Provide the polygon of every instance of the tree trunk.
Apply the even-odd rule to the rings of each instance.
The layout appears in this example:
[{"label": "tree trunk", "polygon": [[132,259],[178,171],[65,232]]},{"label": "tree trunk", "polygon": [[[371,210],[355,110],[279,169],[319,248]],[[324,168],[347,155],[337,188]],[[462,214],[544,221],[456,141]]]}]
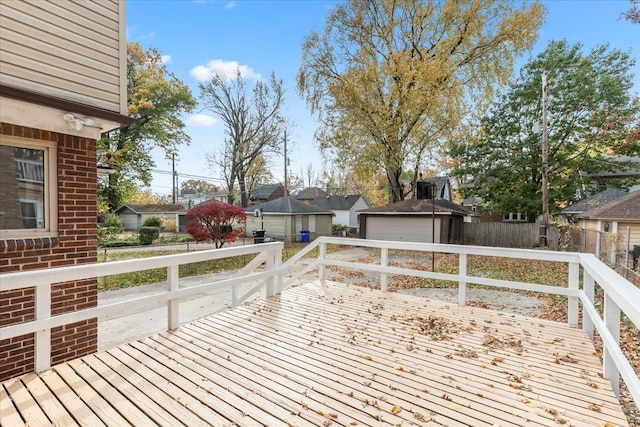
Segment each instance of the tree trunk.
[{"label": "tree trunk", "polygon": [[390,203],[395,203],[404,200],[404,192],[402,187],[402,183],[400,181],[401,170],[394,171],[388,171],[387,175],[390,186],[390,194],[389,199]]},{"label": "tree trunk", "polygon": [[238,182],[240,191],[240,195],[241,203],[242,207],[246,208],[248,205],[249,198],[246,189],[245,175],[243,174],[239,174],[238,177]]}]

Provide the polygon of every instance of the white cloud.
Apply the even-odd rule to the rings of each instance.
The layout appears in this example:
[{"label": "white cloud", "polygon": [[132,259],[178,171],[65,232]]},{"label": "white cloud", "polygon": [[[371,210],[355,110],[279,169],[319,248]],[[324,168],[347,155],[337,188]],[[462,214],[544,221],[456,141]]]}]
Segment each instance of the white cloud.
[{"label": "white cloud", "polygon": [[234,1],[229,1],[226,5],[225,7],[228,9],[231,9],[235,7],[236,6],[236,2]]},{"label": "white cloud", "polygon": [[208,127],[212,126],[217,122],[216,118],[205,114],[194,114],[186,120],[186,125],[189,126]]},{"label": "white cloud", "polygon": [[171,56],[169,55],[161,55],[161,60],[163,64],[167,64],[171,62]]},{"label": "white cloud", "polygon": [[255,72],[252,68],[246,65],[241,65],[236,61],[226,61],[219,59],[208,61],[207,65],[200,65],[193,68],[190,72],[191,75],[199,81],[207,81],[214,75],[219,74],[231,80],[235,78],[237,70],[239,70],[242,77],[245,78],[251,78],[260,79],[260,74]]}]

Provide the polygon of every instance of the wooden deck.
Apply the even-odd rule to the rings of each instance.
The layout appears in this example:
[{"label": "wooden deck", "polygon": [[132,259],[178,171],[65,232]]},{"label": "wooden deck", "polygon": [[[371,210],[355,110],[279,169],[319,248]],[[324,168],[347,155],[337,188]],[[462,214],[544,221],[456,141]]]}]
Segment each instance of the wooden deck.
[{"label": "wooden deck", "polygon": [[39,375],[31,374],[5,382],[0,389],[1,426],[87,425],[246,426],[375,426],[390,425],[505,426],[625,426],[626,420],[608,382],[600,377],[601,365],[585,332],[567,325],[470,307],[462,307],[431,300],[327,282],[324,286],[317,282],[285,291],[280,297],[257,302],[211,316],[179,328],[57,366]]}]

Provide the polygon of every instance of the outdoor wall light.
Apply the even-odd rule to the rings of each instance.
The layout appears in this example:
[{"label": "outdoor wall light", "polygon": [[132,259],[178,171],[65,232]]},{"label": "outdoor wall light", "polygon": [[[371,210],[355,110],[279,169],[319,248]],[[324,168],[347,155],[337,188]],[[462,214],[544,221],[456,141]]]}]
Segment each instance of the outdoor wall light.
[{"label": "outdoor wall light", "polygon": [[605,222],[604,225],[604,231],[607,232],[609,231],[610,225],[608,222]]},{"label": "outdoor wall light", "polygon": [[90,126],[94,125],[95,121],[92,119],[87,117],[83,119],[76,118],[72,113],[66,113],[63,115],[63,119],[66,120],[71,128],[79,132],[85,125]]}]

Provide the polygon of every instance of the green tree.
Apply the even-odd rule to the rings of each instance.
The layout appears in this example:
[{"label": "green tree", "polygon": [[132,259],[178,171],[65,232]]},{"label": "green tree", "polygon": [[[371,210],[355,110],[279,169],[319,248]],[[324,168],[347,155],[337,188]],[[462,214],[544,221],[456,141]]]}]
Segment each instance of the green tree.
[{"label": "green tree", "polygon": [[480,130],[475,137],[464,140],[453,148],[451,153],[457,160],[453,176],[473,178],[472,182],[460,189],[463,196],[480,196],[487,207],[492,213],[526,212],[529,220],[533,222],[542,212],[541,183],[541,135],[531,130],[541,118],[541,76],[546,73],[548,84],[548,146],[549,208],[552,213],[586,195],[594,173],[605,170],[614,171],[626,167],[616,154],[635,156],[640,155],[640,145],[627,139],[631,127],[638,123],[638,106],[631,97],[632,81],[631,69],[635,62],[629,54],[603,45],[583,54],[581,44],[570,45],[565,41],[554,41],[541,53],[527,63],[484,119]]},{"label": "green tree", "polygon": [[233,204],[236,193],[236,182],[239,188],[241,203],[244,208],[248,205],[248,190],[247,181],[253,163],[260,158],[265,160],[269,154],[279,152],[285,123],[281,113],[284,96],[282,80],[277,80],[273,72],[268,82],[256,81],[250,98],[248,92],[247,79],[243,77],[238,69],[233,80],[221,74],[216,74],[208,81],[199,85],[203,108],[210,110],[220,118],[226,127],[224,145],[219,153],[209,157],[213,163],[220,167],[227,183],[228,203]]},{"label": "green tree", "polygon": [[627,12],[623,13],[623,16],[628,20],[633,23],[640,24],[640,0],[630,0],[632,6]]},{"label": "green tree", "polygon": [[500,0],[384,0],[377,1],[349,0],[331,10],[323,32],[314,32],[305,39],[302,50],[302,63],[297,76],[298,89],[322,124],[317,136],[323,150],[332,150],[337,158],[350,159],[363,176],[375,170],[384,172],[389,182],[391,202],[402,200],[411,192],[411,188],[403,188],[400,178],[404,169],[414,169],[414,184],[426,155],[438,144],[444,130],[455,125],[470,107],[466,103],[473,99],[473,107],[481,109],[490,98],[496,84],[504,84],[511,73],[515,57],[533,46],[545,10],[539,2],[525,2],[516,7],[513,3]]},{"label": "green tree", "polygon": [[184,124],[180,117],[181,114],[191,112],[197,103],[187,86],[170,72],[162,61],[160,53],[154,49],[145,50],[137,43],[128,43],[127,48],[127,78],[128,114],[137,120],[130,126],[108,133],[98,141],[98,162],[116,171],[99,182],[99,197],[113,210],[120,206],[127,196],[135,192],[139,185],[148,186],[151,180],[151,168],[155,166],[150,154],[153,147],[161,147],[167,154],[173,151],[181,144],[189,144],[190,138],[184,131]]},{"label": "green tree", "polygon": [[219,191],[215,185],[203,180],[195,179],[190,179],[181,182],[180,187],[180,191],[182,195],[187,193],[204,194],[208,194],[215,193]]}]

